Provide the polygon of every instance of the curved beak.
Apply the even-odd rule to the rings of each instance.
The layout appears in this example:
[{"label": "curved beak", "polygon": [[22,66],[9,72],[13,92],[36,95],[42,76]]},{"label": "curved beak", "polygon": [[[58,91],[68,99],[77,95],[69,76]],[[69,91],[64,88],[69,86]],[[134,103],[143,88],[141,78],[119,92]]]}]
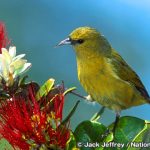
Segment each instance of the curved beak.
[{"label": "curved beak", "polygon": [[56,46],[69,45],[71,45],[72,44],[70,38],[69,37],[63,40],[58,44]]}]

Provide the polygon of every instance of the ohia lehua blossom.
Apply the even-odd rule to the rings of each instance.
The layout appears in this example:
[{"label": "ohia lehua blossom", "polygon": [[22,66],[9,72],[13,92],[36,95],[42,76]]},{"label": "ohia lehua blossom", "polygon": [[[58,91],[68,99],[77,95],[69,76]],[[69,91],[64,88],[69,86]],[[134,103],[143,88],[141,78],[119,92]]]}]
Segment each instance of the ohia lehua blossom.
[{"label": "ohia lehua blossom", "polygon": [[7,86],[12,86],[16,78],[21,75],[21,74],[25,72],[31,67],[31,63],[28,63],[26,59],[24,59],[22,58],[26,55],[25,54],[21,54],[16,56],[16,47],[14,46],[11,47],[10,46],[8,51],[6,48],[1,48],[1,52],[2,52],[0,55],[0,79],[5,81]]}]

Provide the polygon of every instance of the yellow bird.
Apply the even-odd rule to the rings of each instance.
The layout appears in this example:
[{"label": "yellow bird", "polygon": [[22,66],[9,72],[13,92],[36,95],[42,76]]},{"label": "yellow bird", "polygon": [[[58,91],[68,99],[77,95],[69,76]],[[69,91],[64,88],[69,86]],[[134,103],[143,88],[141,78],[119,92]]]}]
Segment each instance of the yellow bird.
[{"label": "yellow bird", "polygon": [[116,123],[119,118],[119,113],[121,110],[129,108],[133,106],[141,105],[146,103],[150,103],[148,92],[146,90],[139,77],[124,60],[111,46],[105,37],[99,33],[96,29],[89,27],[79,27],[72,32],[67,39],[63,40],[58,44],[59,46],[68,44],[72,45],[75,51],[76,55],[78,75],[79,80],[81,84],[86,91],[91,97],[94,100],[101,104],[101,105],[113,110],[116,112]]}]

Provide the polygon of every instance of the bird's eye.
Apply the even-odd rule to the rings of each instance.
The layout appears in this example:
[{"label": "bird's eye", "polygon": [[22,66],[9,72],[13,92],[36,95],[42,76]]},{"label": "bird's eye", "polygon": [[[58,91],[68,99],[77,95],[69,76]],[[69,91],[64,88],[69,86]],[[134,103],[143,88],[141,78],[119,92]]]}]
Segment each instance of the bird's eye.
[{"label": "bird's eye", "polygon": [[79,44],[81,44],[85,41],[82,39],[81,39],[77,40],[78,45]]}]

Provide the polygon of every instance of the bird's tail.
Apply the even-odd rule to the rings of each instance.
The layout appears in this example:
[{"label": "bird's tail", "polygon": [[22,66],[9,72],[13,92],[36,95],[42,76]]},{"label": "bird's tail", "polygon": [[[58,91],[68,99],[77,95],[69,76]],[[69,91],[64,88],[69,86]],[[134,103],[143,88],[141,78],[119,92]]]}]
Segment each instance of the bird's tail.
[{"label": "bird's tail", "polygon": [[150,104],[150,97],[146,99],[146,101],[149,105]]}]

